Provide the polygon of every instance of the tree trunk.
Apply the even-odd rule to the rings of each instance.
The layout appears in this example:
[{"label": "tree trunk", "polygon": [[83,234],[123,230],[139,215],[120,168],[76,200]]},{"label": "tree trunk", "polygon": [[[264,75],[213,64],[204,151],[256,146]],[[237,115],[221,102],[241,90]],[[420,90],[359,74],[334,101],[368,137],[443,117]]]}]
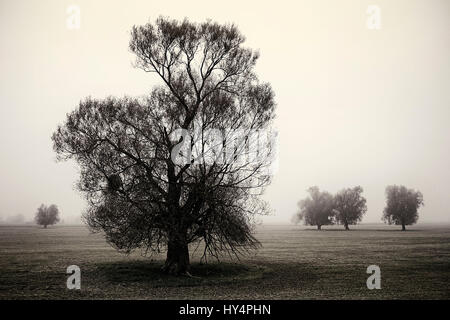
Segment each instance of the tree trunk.
[{"label": "tree trunk", "polygon": [[44,225],[44,228],[47,228],[47,225]]},{"label": "tree trunk", "polygon": [[178,240],[172,240],[168,242],[168,246],[167,257],[164,265],[162,269],[164,272],[169,274],[174,275],[188,274],[189,270],[189,252],[188,245],[186,241],[182,241]]},{"label": "tree trunk", "polygon": [[345,228],[345,230],[350,230],[348,224],[344,224]]},{"label": "tree trunk", "polygon": [[320,230],[321,230],[321,225],[317,225],[317,229]]},{"label": "tree trunk", "polygon": [[406,231],[405,224],[402,224],[402,231]]}]

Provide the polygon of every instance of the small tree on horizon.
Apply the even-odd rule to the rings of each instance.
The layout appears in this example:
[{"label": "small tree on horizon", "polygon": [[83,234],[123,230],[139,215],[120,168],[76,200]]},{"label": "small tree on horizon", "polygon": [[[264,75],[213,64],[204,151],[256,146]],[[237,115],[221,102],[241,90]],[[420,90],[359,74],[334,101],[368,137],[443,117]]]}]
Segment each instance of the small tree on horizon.
[{"label": "small tree on horizon", "polygon": [[321,230],[322,225],[330,225],[334,223],[333,218],[333,196],[329,193],[325,191],[320,191],[318,187],[315,186],[308,189],[309,197],[302,200],[298,203],[300,210],[295,216],[294,218],[297,222],[303,220],[306,225],[316,225],[318,230]]},{"label": "small tree on horizon", "polygon": [[58,207],[54,204],[51,205],[47,207],[46,205],[42,204],[41,205],[37,210],[35,217],[35,222],[39,225],[43,225],[46,229],[48,225],[52,225],[58,223],[60,220],[59,215],[59,211]]},{"label": "small tree on horizon", "polygon": [[334,197],[334,209],[336,221],[345,226],[345,230],[349,230],[349,226],[357,223],[361,221],[362,217],[367,210],[366,199],[362,196],[363,188],[359,186],[352,188],[347,188],[343,189],[337,193]]},{"label": "small tree on horizon", "polygon": [[416,223],[418,219],[418,209],[424,204],[422,192],[409,189],[404,186],[391,185],[386,187],[386,193],[387,203],[383,213],[382,219],[389,224],[402,225],[402,231],[406,230],[406,225],[411,225]]}]

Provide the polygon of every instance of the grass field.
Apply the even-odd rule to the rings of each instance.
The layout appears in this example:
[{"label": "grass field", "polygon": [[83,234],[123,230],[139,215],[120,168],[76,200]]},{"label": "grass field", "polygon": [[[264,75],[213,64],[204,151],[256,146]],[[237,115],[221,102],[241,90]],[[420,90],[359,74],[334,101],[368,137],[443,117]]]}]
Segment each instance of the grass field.
[{"label": "grass field", "polygon": [[[81,226],[57,226],[46,229],[32,226],[0,226],[0,299],[329,299],[450,299],[450,225],[417,225],[404,232],[399,231],[399,227],[379,225],[360,225],[347,232],[334,227],[319,231],[301,226],[268,225],[258,227],[257,237],[263,245],[261,249],[237,261],[225,259],[220,263],[198,264],[200,252],[192,254],[192,272],[196,278],[164,276],[159,270],[165,256],[142,257],[138,252],[128,256],[118,253],[108,245],[100,235],[90,234],[86,228]],[[66,267],[73,264],[81,267],[81,290],[67,290],[66,285]],[[368,290],[366,286],[366,267],[373,264],[381,268],[381,290]]]}]

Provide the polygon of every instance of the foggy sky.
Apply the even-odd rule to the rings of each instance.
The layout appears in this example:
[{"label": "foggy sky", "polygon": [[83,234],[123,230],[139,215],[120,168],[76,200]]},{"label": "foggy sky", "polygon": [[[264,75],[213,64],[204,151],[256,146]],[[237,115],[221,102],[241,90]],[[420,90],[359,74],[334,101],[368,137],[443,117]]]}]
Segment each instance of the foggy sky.
[{"label": "foggy sky", "polygon": [[[65,222],[76,221],[87,204],[74,188],[79,176],[75,162],[56,163],[50,136],[56,128],[84,97],[104,98],[110,95],[142,95],[150,92],[152,86],[161,82],[156,76],[132,67],[133,56],[128,49],[129,33],[132,26],[154,20],[160,15],[201,22],[208,18],[221,23],[234,22],[247,39],[245,45],[261,51],[256,70],[261,80],[270,82],[275,92],[277,105],[275,126],[279,133],[279,169],[265,196],[275,213],[263,221],[288,223],[297,209],[297,202],[306,196],[306,188],[314,185],[333,193],[345,187],[362,185],[369,209],[362,222],[380,222],[385,202],[384,188],[390,184],[401,184],[422,191],[426,207],[420,209],[419,222],[450,221],[450,168],[450,2],[446,0],[396,1],[363,0],[345,1],[221,1],[216,4],[212,1],[60,1],[0,0],[0,147],[0,220],[21,213],[30,221],[40,203],[58,204]],[[72,4],[79,5],[81,10],[81,29],[69,30],[66,26],[66,8]],[[377,4],[381,9],[381,30],[369,30],[366,26],[368,4]]]}]

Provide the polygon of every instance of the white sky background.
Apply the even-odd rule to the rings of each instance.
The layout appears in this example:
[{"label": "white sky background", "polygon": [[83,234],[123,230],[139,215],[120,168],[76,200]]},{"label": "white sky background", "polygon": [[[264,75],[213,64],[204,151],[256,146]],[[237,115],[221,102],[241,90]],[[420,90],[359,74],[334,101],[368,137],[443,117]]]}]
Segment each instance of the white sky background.
[{"label": "white sky background", "polygon": [[[279,132],[279,170],[265,196],[274,210],[274,216],[265,218],[266,222],[289,223],[300,199],[305,197],[307,187],[314,185],[333,193],[344,187],[363,186],[369,209],[362,222],[380,222],[385,200],[384,188],[390,184],[402,184],[422,191],[426,206],[420,210],[420,222],[450,221],[450,125],[450,1],[446,0],[296,1],[221,1],[216,4],[212,1],[60,1],[0,0],[0,147],[0,220],[21,213],[30,221],[40,203],[57,203],[66,222],[76,221],[85,207],[85,202],[74,188],[78,175],[75,162],[56,163],[50,136],[57,126],[65,120],[65,114],[75,108],[80,100],[89,95],[99,99],[110,95],[140,95],[150,92],[152,85],[159,83],[157,76],[132,68],[133,55],[128,51],[129,32],[133,24],[143,24],[161,15],[200,22],[208,18],[221,23],[234,22],[247,38],[246,46],[260,50],[261,56],[257,65],[257,72],[261,80],[270,82],[274,89],[278,106],[276,125]],[[368,30],[366,8],[371,4],[378,5],[382,10],[381,30]],[[79,5],[81,10],[81,29],[69,30],[66,26],[66,8],[72,4]]]}]

